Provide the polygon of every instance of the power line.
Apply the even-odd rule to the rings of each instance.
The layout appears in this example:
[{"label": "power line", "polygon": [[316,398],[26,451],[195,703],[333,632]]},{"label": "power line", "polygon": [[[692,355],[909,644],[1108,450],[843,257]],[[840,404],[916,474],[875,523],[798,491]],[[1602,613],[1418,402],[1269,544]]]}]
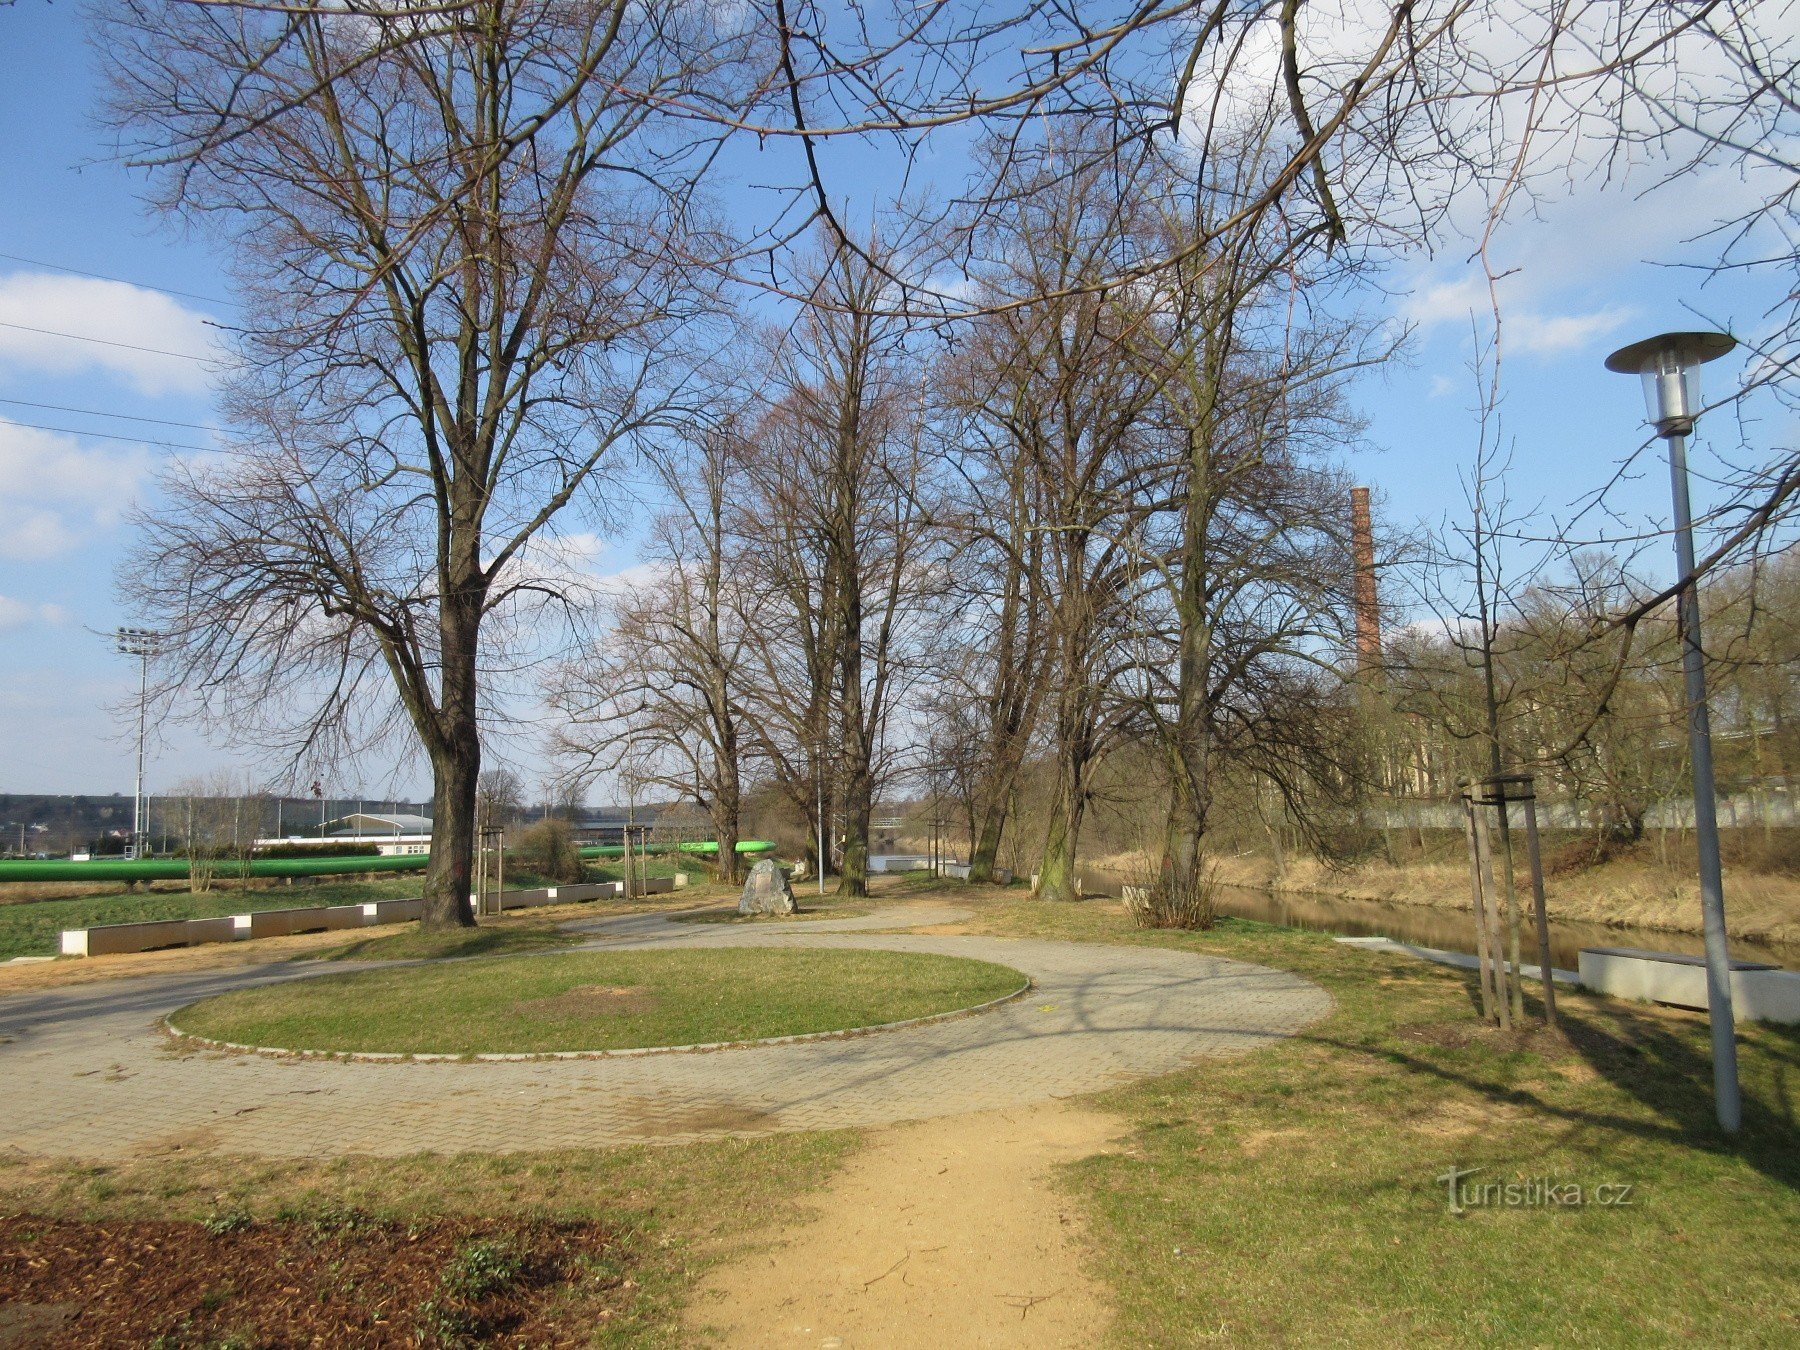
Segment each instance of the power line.
[{"label": "power line", "polygon": [[89,278],[111,281],[212,304],[231,305],[231,301],[113,276],[7,253],[0,252],[0,259],[55,270]]},{"label": "power line", "polygon": [[84,430],[26,422],[0,417],[0,426],[9,426],[83,437],[108,439],[135,444],[147,445],[206,453],[214,448],[184,443],[177,443],[154,439]]},{"label": "power line", "polygon": [[84,415],[149,423],[224,434],[224,429],[213,425],[188,423],[188,422],[63,405],[36,402],[0,397],[0,403],[39,409],[69,412]]},{"label": "power line", "polygon": [[89,336],[39,328],[0,320],[0,327],[76,340],[205,363],[211,359],[188,353],[175,352]]}]

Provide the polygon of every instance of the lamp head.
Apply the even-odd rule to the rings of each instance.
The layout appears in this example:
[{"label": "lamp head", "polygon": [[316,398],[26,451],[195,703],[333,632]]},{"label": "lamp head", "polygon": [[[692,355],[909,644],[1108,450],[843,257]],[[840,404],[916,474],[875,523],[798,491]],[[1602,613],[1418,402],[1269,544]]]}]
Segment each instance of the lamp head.
[{"label": "lamp head", "polygon": [[1620,348],[1605,360],[1608,369],[1618,373],[1636,373],[1642,377],[1649,421],[1663,438],[1690,435],[1702,404],[1699,366],[1728,354],[1738,344],[1727,334],[1707,332],[1670,332]]},{"label": "lamp head", "polygon": [[116,650],[123,654],[145,657],[158,655],[158,644],[163,635],[157,631],[134,627],[121,627],[116,630],[115,639]]}]

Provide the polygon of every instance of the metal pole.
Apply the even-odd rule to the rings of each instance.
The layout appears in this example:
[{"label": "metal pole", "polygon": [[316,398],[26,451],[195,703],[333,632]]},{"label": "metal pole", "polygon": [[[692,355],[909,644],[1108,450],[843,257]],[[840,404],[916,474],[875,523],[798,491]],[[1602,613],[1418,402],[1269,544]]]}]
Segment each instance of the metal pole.
[{"label": "metal pole", "polygon": [[134,791],[134,826],[132,848],[132,858],[142,857],[143,822],[143,784],[145,752],[147,701],[147,677],[148,649],[147,644],[139,648],[140,668],[140,696],[136,775]]},{"label": "metal pole", "polygon": [[1533,895],[1534,916],[1541,971],[1546,1024],[1553,1029],[1558,1026],[1555,987],[1547,917],[1547,910],[1534,791],[1524,799],[1525,820],[1527,832],[1528,857]]},{"label": "metal pole", "polygon": [[821,759],[816,772],[817,807],[818,815],[818,865],[817,892],[822,897],[825,893],[825,874],[827,865],[828,847],[826,839],[826,824],[823,787],[823,765]]},{"label": "metal pole", "polygon": [[1721,1129],[1735,1134],[1742,1118],[1728,947],[1725,920],[1709,716],[1694,556],[1685,435],[1668,435],[1676,546],[1680,588],[1679,600],[1701,896],[1717,1114]]}]

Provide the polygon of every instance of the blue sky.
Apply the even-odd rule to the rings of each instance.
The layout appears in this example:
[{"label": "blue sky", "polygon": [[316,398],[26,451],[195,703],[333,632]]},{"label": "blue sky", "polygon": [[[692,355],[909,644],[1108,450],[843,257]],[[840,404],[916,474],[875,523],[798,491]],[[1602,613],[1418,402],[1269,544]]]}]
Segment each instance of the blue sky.
[{"label": "blue sky", "polygon": [[[173,233],[137,200],[139,180],[111,160],[91,117],[97,83],[76,7],[31,0],[0,8],[0,472],[4,474],[8,527],[0,532],[0,791],[130,791],[133,745],[110,708],[129,697],[135,674],[106,635],[131,619],[114,603],[113,571],[123,551],[122,511],[143,489],[157,459],[207,444],[212,421],[206,321],[231,319],[230,297],[221,265],[202,242]],[[1511,496],[1519,503],[1560,510],[1606,481],[1620,459],[1641,444],[1641,400],[1634,381],[1604,373],[1602,358],[1623,342],[1673,327],[1715,325],[1753,333],[1773,298],[1766,277],[1743,275],[1705,285],[1705,273],[1654,265],[1652,259],[1706,258],[1708,246],[1682,247],[1706,221],[1681,215],[1698,204],[1742,200],[1746,188],[1726,175],[1645,201],[1577,179],[1538,219],[1506,228],[1494,253],[1504,271],[1506,439],[1512,448]],[[1370,377],[1358,392],[1369,443],[1348,457],[1361,478],[1386,496],[1386,516],[1404,524],[1437,521],[1461,509],[1459,478],[1473,452],[1470,308],[1486,309],[1483,273],[1453,246],[1436,257],[1395,260],[1383,278],[1391,297],[1369,303],[1417,326],[1406,361]],[[151,787],[229,765],[256,770],[254,757],[220,750],[189,731],[169,731],[153,761]],[[1652,459],[1638,480],[1622,484],[1614,502],[1626,515],[1655,523],[1666,518],[1667,478]],[[1791,443],[1792,426],[1768,408],[1751,407],[1751,439]],[[391,787],[384,767],[371,766],[364,781],[333,787],[347,794],[418,790],[414,775]],[[634,559],[629,539],[608,541],[597,554],[602,570],[626,567]],[[1696,464],[1705,467],[1704,430],[1732,439],[1740,429],[1729,417],[1704,429]],[[1742,361],[1722,362],[1721,386],[1736,380]],[[529,769],[534,749],[520,744],[512,754]],[[102,412],[160,419],[156,424],[100,416]],[[49,335],[71,332],[121,346]]]}]

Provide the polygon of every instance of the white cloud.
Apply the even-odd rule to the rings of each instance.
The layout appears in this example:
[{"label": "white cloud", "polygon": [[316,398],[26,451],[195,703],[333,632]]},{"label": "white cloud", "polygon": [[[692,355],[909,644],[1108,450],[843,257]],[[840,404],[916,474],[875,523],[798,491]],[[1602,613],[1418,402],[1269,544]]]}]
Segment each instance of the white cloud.
[{"label": "white cloud", "polygon": [[644,561],[632,564],[612,573],[594,578],[594,588],[599,594],[610,599],[621,599],[634,592],[650,588],[669,576],[671,568],[665,563],[653,561]]},{"label": "white cloud", "polygon": [[500,579],[506,585],[543,587],[570,598],[591,591],[598,574],[598,560],[611,546],[597,532],[581,531],[559,534],[546,531],[534,535],[512,559]]},{"label": "white cloud", "polygon": [[1485,279],[1477,274],[1426,285],[1415,291],[1402,308],[1404,317],[1423,328],[1452,321],[1467,329],[1471,314],[1487,314],[1491,312],[1490,294]]},{"label": "white cloud", "polygon": [[63,376],[101,370],[125,377],[139,392],[149,395],[204,392],[211,386],[223,354],[205,316],[160,292],[120,282],[18,271],[0,279],[0,360],[10,367]]},{"label": "white cloud", "polygon": [[37,561],[63,555],[119,523],[152,464],[149,452],[143,448],[98,449],[86,446],[73,436],[0,423],[0,496],[9,504],[7,528],[0,532],[0,557],[18,561]]},{"label": "white cloud", "polygon": [[1637,316],[1636,310],[1628,306],[1611,306],[1594,312],[1583,314],[1551,315],[1529,312],[1503,314],[1503,341],[1515,351],[1538,355],[1552,355],[1585,348],[1597,339],[1612,333]]},{"label": "white cloud", "polygon": [[23,601],[0,594],[0,632],[8,632],[36,625],[59,626],[69,621],[69,612],[57,604]]}]

